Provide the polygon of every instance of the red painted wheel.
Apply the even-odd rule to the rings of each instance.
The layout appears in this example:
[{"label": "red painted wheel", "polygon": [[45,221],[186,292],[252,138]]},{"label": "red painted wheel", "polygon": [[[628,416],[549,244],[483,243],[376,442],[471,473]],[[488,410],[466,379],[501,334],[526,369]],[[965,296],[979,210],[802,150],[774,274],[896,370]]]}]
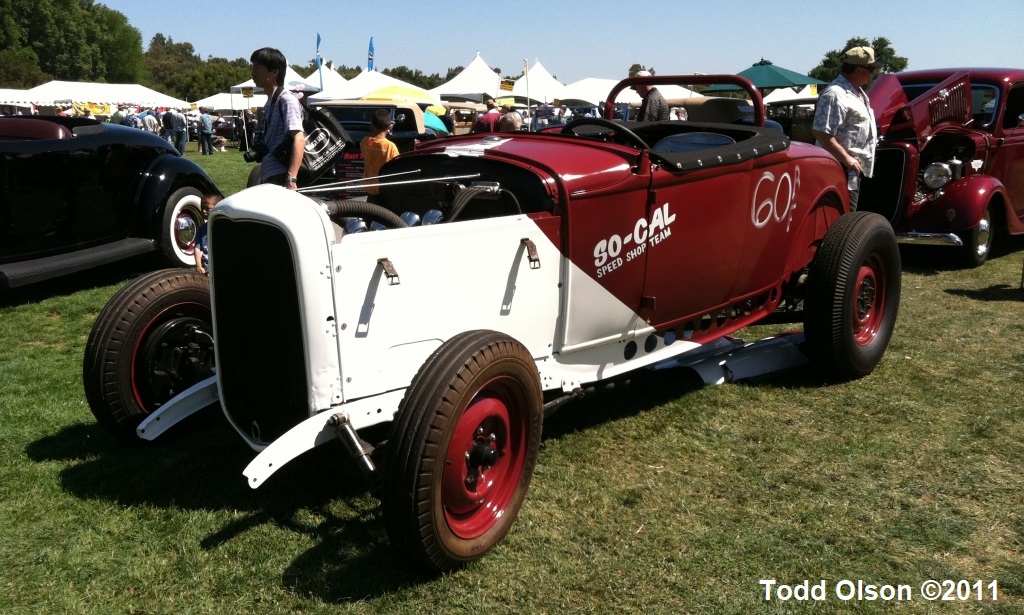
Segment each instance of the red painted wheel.
[{"label": "red painted wheel", "polygon": [[413,380],[400,407],[388,441],[381,494],[388,531],[396,546],[412,554],[420,565],[434,572],[454,569],[481,556],[500,542],[511,526],[524,499],[539,452],[543,408],[538,371],[528,351],[516,341],[496,332],[473,331],[452,338],[431,355]]},{"label": "red painted wheel", "polygon": [[899,251],[892,228],[882,216],[867,212],[853,212],[840,217],[827,233],[812,262],[805,304],[806,347],[814,364],[836,379],[847,380],[864,376],[872,372],[883,356],[892,334],[898,310],[901,280]]},{"label": "red painted wheel", "polygon": [[115,294],[97,317],[87,343],[83,365],[83,385],[90,408],[100,424],[116,437],[127,442],[140,442],[134,430],[143,418],[178,393],[213,374],[214,357],[209,282],[209,277],[183,269],[170,269],[150,273],[130,283]]},{"label": "red painted wheel", "polygon": [[864,265],[859,268],[855,285],[856,302],[852,315],[853,319],[852,330],[855,342],[862,346],[868,345],[875,339],[884,323],[885,291],[885,268],[877,254],[873,254]]},{"label": "red painted wheel", "polygon": [[527,438],[527,421],[523,411],[528,404],[523,387],[513,379],[502,376],[487,383],[464,410],[455,427],[445,460],[441,492],[446,522],[454,534],[463,539],[478,538],[491,528],[505,513],[515,494],[526,461],[524,444]]}]

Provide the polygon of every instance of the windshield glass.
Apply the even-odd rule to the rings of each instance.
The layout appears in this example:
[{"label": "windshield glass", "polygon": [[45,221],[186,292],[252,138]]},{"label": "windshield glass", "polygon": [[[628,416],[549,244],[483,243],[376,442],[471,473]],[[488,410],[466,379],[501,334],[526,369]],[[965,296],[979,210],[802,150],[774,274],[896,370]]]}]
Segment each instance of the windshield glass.
[{"label": "windshield glass", "polygon": [[[983,128],[991,130],[998,104],[999,90],[994,86],[986,84],[971,83],[973,126]],[[937,85],[938,84],[917,84],[905,85],[903,89],[909,101],[912,101]]]}]

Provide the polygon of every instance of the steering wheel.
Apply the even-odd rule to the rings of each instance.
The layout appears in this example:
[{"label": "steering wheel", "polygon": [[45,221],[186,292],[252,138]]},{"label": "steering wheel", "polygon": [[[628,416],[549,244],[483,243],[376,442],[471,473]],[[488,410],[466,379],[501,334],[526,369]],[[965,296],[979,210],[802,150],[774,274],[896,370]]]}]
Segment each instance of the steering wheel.
[{"label": "steering wheel", "polygon": [[584,117],[571,121],[563,127],[560,134],[578,135],[574,130],[578,127],[586,125],[593,125],[608,129],[614,132],[616,136],[615,141],[624,144],[631,145],[640,149],[649,149],[648,144],[635,133],[624,126],[615,122],[603,118],[589,117]]}]

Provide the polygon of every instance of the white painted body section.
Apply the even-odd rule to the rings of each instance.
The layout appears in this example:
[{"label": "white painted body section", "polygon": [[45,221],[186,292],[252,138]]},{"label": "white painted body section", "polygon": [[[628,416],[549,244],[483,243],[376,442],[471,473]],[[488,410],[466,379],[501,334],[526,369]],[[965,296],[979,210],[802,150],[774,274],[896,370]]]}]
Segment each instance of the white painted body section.
[{"label": "white painted body section", "polygon": [[[353,234],[342,237],[319,202],[270,185],[243,191],[220,203],[212,215],[271,224],[286,232],[294,258],[305,340],[311,417],[268,446],[252,440],[244,429],[234,427],[253,449],[262,452],[245,471],[254,487],[285,462],[334,436],[326,424],[328,416],[342,411],[356,430],[391,421],[411,380],[426,360],[444,341],[466,330],[487,329],[505,333],[522,343],[536,359],[543,389],[570,392],[584,385],[611,378],[697,348],[699,344],[659,337],[640,317],[569,260],[528,215],[521,215]],[[570,284],[572,300],[587,306],[579,323],[564,322]],[[539,260],[531,263],[526,240],[535,244]],[[382,263],[386,259],[397,275],[389,277]]]}]

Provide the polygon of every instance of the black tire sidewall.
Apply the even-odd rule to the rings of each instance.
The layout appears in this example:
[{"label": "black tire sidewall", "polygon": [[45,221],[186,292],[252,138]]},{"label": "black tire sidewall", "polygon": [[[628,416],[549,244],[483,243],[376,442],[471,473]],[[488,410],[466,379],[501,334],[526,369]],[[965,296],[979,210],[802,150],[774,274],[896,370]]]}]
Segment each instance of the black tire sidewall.
[{"label": "black tire sidewall", "polygon": [[91,410],[100,424],[116,437],[124,441],[137,442],[135,427],[155,408],[143,408],[138,404],[132,379],[132,370],[141,339],[155,328],[153,320],[162,314],[172,314],[175,308],[187,306],[190,311],[205,309],[206,318],[212,319],[209,284],[209,277],[182,269],[169,269],[151,273],[126,286],[113,297],[97,318],[86,347],[86,353],[83,363],[83,383]]},{"label": "black tire sidewall", "polygon": [[[806,303],[805,326],[808,347],[812,360],[830,376],[840,380],[859,378],[872,372],[885,353],[894,329],[900,296],[901,283],[899,250],[891,226],[879,215],[866,212],[855,212],[844,216],[829,230],[812,263],[811,281]],[[882,319],[878,330],[871,342],[861,345],[853,337],[853,311],[856,307],[858,270],[874,255],[878,255],[884,268],[881,292],[885,292]]]},{"label": "black tire sidewall", "polygon": [[[512,525],[525,498],[539,454],[543,415],[542,392],[535,363],[522,345],[505,335],[487,331],[471,331],[452,338],[431,355],[414,378],[398,411],[387,446],[381,495],[388,532],[394,545],[414,556],[420,566],[433,572],[449,571],[480,557],[500,542]],[[511,376],[524,390],[530,406],[523,410],[529,421],[526,431],[525,462],[516,487],[502,518],[479,537],[468,540],[455,535],[447,525],[443,506],[441,469],[458,422],[469,403],[483,385],[496,376]],[[427,505],[417,494],[430,494]],[[483,366],[475,371],[471,366],[479,361]]]}]

